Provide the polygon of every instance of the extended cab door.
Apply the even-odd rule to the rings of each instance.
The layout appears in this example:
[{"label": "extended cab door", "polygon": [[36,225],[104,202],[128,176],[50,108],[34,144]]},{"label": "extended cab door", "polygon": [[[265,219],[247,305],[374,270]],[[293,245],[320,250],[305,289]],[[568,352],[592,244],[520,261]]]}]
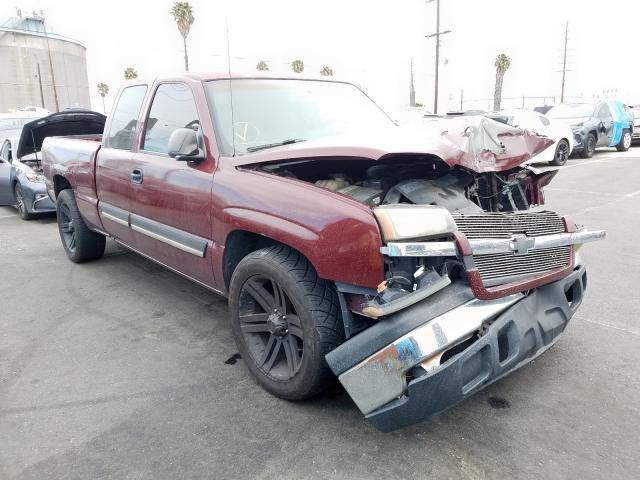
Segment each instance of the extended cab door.
[{"label": "extended cab door", "polygon": [[13,205],[14,201],[14,197],[11,185],[11,170],[12,166],[10,162],[11,143],[9,139],[6,139],[0,146],[0,205]]},{"label": "extended cab door", "polygon": [[123,89],[119,96],[108,124],[105,129],[102,146],[97,155],[96,162],[96,187],[99,213],[105,231],[126,244],[131,244],[133,240],[133,234],[128,224],[129,220],[131,185],[131,179],[133,164],[131,148],[135,143],[138,122],[141,115],[141,109],[147,90],[147,85],[134,85]]},{"label": "extended cab door", "polygon": [[143,126],[143,132],[138,152],[133,155],[132,172],[131,192],[130,196],[131,228],[134,233],[134,248],[169,267],[209,286],[214,286],[213,271],[211,259],[211,212],[213,176],[215,161],[211,154],[205,154],[205,160],[196,163],[176,160],[168,156],[168,141],[173,131],[180,128],[192,128],[202,135],[201,121],[208,113],[204,100],[196,103],[194,93],[202,93],[181,82],[169,82],[156,85]]}]

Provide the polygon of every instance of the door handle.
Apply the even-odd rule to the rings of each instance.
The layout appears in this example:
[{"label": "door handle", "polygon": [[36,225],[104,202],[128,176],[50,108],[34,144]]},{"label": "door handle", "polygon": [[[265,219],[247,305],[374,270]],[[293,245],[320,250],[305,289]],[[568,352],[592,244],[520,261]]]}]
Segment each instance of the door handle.
[{"label": "door handle", "polygon": [[130,178],[132,183],[137,184],[141,184],[143,181],[143,173],[141,169],[136,168],[131,171]]}]

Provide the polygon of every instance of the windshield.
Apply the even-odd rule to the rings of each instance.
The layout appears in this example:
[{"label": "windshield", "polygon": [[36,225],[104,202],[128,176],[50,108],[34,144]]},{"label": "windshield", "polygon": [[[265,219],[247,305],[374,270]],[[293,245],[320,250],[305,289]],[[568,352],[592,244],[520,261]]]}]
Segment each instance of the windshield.
[{"label": "windshield", "polygon": [[[220,150],[224,156],[241,155],[252,151],[288,143],[317,139],[333,135],[358,132],[366,132],[395,126],[388,116],[370,99],[353,85],[344,83],[306,80],[264,79],[209,80],[205,84]],[[233,98],[233,113],[231,109],[231,98]]]},{"label": "windshield", "polygon": [[553,107],[546,115],[551,118],[562,119],[590,117],[594,114],[595,108],[595,104],[564,104]]}]

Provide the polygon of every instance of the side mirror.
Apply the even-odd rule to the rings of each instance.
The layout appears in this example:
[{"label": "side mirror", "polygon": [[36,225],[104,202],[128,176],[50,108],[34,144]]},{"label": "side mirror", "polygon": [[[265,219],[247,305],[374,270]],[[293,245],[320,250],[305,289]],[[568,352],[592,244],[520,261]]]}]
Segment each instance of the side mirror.
[{"label": "side mirror", "polygon": [[198,133],[192,129],[188,128],[178,128],[172,132],[168,142],[168,155],[178,161],[193,161],[198,162],[204,160],[204,152],[199,144]]}]

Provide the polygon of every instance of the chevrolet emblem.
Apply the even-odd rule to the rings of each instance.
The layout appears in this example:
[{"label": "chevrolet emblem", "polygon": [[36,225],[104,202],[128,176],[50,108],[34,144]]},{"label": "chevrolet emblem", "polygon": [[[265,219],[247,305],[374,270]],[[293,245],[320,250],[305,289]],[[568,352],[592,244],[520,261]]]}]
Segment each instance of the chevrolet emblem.
[{"label": "chevrolet emblem", "polygon": [[534,247],[535,243],[535,238],[531,238],[521,234],[517,234],[512,236],[510,244],[511,249],[515,255],[524,255],[528,253],[530,249]]}]

